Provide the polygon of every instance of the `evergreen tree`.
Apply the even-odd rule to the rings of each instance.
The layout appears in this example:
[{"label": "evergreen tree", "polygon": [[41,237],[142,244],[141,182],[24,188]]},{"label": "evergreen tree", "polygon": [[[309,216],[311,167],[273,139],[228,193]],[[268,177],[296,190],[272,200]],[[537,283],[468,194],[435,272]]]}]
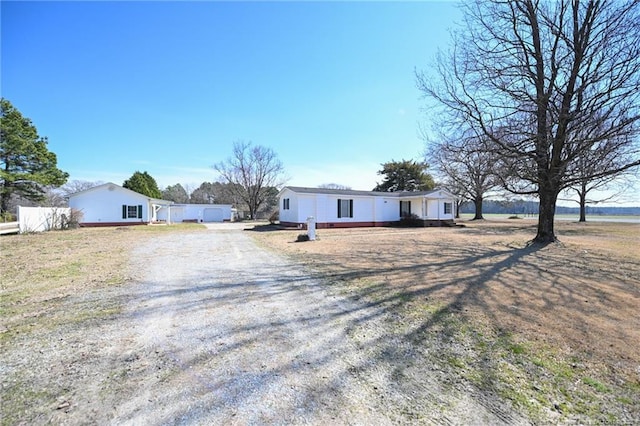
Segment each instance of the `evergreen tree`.
[{"label": "evergreen tree", "polygon": [[64,172],[57,168],[57,156],[47,148],[47,139],[39,136],[36,128],[29,119],[25,117],[7,100],[2,98],[0,102],[0,211],[7,211],[12,196],[17,196],[34,201],[43,201],[46,195],[46,187],[63,185],[68,180],[68,173]]},{"label": "evergreen tree", "polygon": [[162,191],[162,198],[165,200],[173,201],[177,203],[187,203],[189,199],[189,195],[185,189],[181,184],[177,183],[177,184],[169,186]]},{"label": "evergreen tree", "polygon": [[123,187],[147,196],[153,198],[161,199],[162,195],[154,178],[146,172],[142,172],[136,171],[132,176],[123,183]]},{"label": "evergreen tree", "polygon": [[428,164],[411,160],[393,161],[382,164],[382,169],[377,173],[385,176],[383,182],[376,185],[374,191],[390,192],[401,191],[424,191],[433,189],[435,186],[434,180],[430,174],[426,173],[427,165]]}]

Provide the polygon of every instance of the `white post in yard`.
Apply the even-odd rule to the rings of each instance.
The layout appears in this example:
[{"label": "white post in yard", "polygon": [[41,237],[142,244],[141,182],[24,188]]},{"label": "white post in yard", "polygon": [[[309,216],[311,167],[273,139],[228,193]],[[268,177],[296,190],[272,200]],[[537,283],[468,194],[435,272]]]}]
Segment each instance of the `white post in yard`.
[{"label": "white post in yard", "polygon": [[307,232],[310,241],[314,241],[316,238],[316,222],[314,217],[312,216],[311,216],[307,218],[307,228],[308,234]]}]

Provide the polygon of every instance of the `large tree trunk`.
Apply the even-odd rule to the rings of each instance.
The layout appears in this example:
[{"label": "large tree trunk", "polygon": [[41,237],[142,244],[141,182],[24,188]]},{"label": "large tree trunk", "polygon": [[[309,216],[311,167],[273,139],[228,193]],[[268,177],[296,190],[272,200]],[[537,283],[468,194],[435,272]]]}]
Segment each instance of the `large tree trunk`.
[{"label": "large tree trunk", "polygon": [[586,222],[586,196],[587,194],[586,189],[586,185],[583,183],[581,187],[581,191],[579,192],[580,212],[579,222]]},{"label": "large tree trunk", "polygon": [[532,243],[548,244],[557,241],[554,230],[554,221],[558,191],[548,187],[540,187],[539,192],[540,203],[539,206],[539,216],[537,234]]},{"label": "large tree trunk", "polygon": [[475,197],[473,200],[475,208],[475,215],[473,219],[474,220],[482,220],[483,218],[483,199],[482,195]]}]

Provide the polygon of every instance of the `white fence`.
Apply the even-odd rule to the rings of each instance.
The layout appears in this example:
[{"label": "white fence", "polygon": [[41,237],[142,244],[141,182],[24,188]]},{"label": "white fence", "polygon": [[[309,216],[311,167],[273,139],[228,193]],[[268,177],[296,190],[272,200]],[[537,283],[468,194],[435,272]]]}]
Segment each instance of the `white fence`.
[{"label": "white fence", "polygon": [[0,235],[5,234],[9,234],[18,233],[20,229],[19,226],[19,222],[15,221],[16,222],[6,222],[0,223]]},{"label": "white fence", "polygon": [[19,229],[20,233],[31,232],[41,232],[53,229],[61,229],[68,221],[71,215],[71,209],[62,207],[26,207],[18,206],[18,215]]}]

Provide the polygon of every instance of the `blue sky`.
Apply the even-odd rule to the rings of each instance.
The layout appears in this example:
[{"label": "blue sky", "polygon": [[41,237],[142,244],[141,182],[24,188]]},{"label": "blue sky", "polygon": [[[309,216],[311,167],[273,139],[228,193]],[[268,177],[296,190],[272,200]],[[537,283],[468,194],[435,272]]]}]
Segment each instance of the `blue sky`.
[{"label": "blue sky", "polygon": [[439,48],[446,49],[449,42],[449,30],[461,16],[453,1],[396,2],[1,2],[1,94],[35,123],[40,135],[49,137],[49,149],[57,154],[59,167],[70,174],[70,179],[122,182],[137,170],[150,172],[162,187],[176,183],[195,185],[219,178],[211,166],[229,156],[235,140],[245,140],[272,148],[284,164],[290,185],[307,186],[337,183],[368,191],[379,181],[380,163],[395,159],[420,159],[424,144],[417,133],[420,122],[428,124],[424,109],[428,106],[415,85],[414,69],[427,70]]}]

